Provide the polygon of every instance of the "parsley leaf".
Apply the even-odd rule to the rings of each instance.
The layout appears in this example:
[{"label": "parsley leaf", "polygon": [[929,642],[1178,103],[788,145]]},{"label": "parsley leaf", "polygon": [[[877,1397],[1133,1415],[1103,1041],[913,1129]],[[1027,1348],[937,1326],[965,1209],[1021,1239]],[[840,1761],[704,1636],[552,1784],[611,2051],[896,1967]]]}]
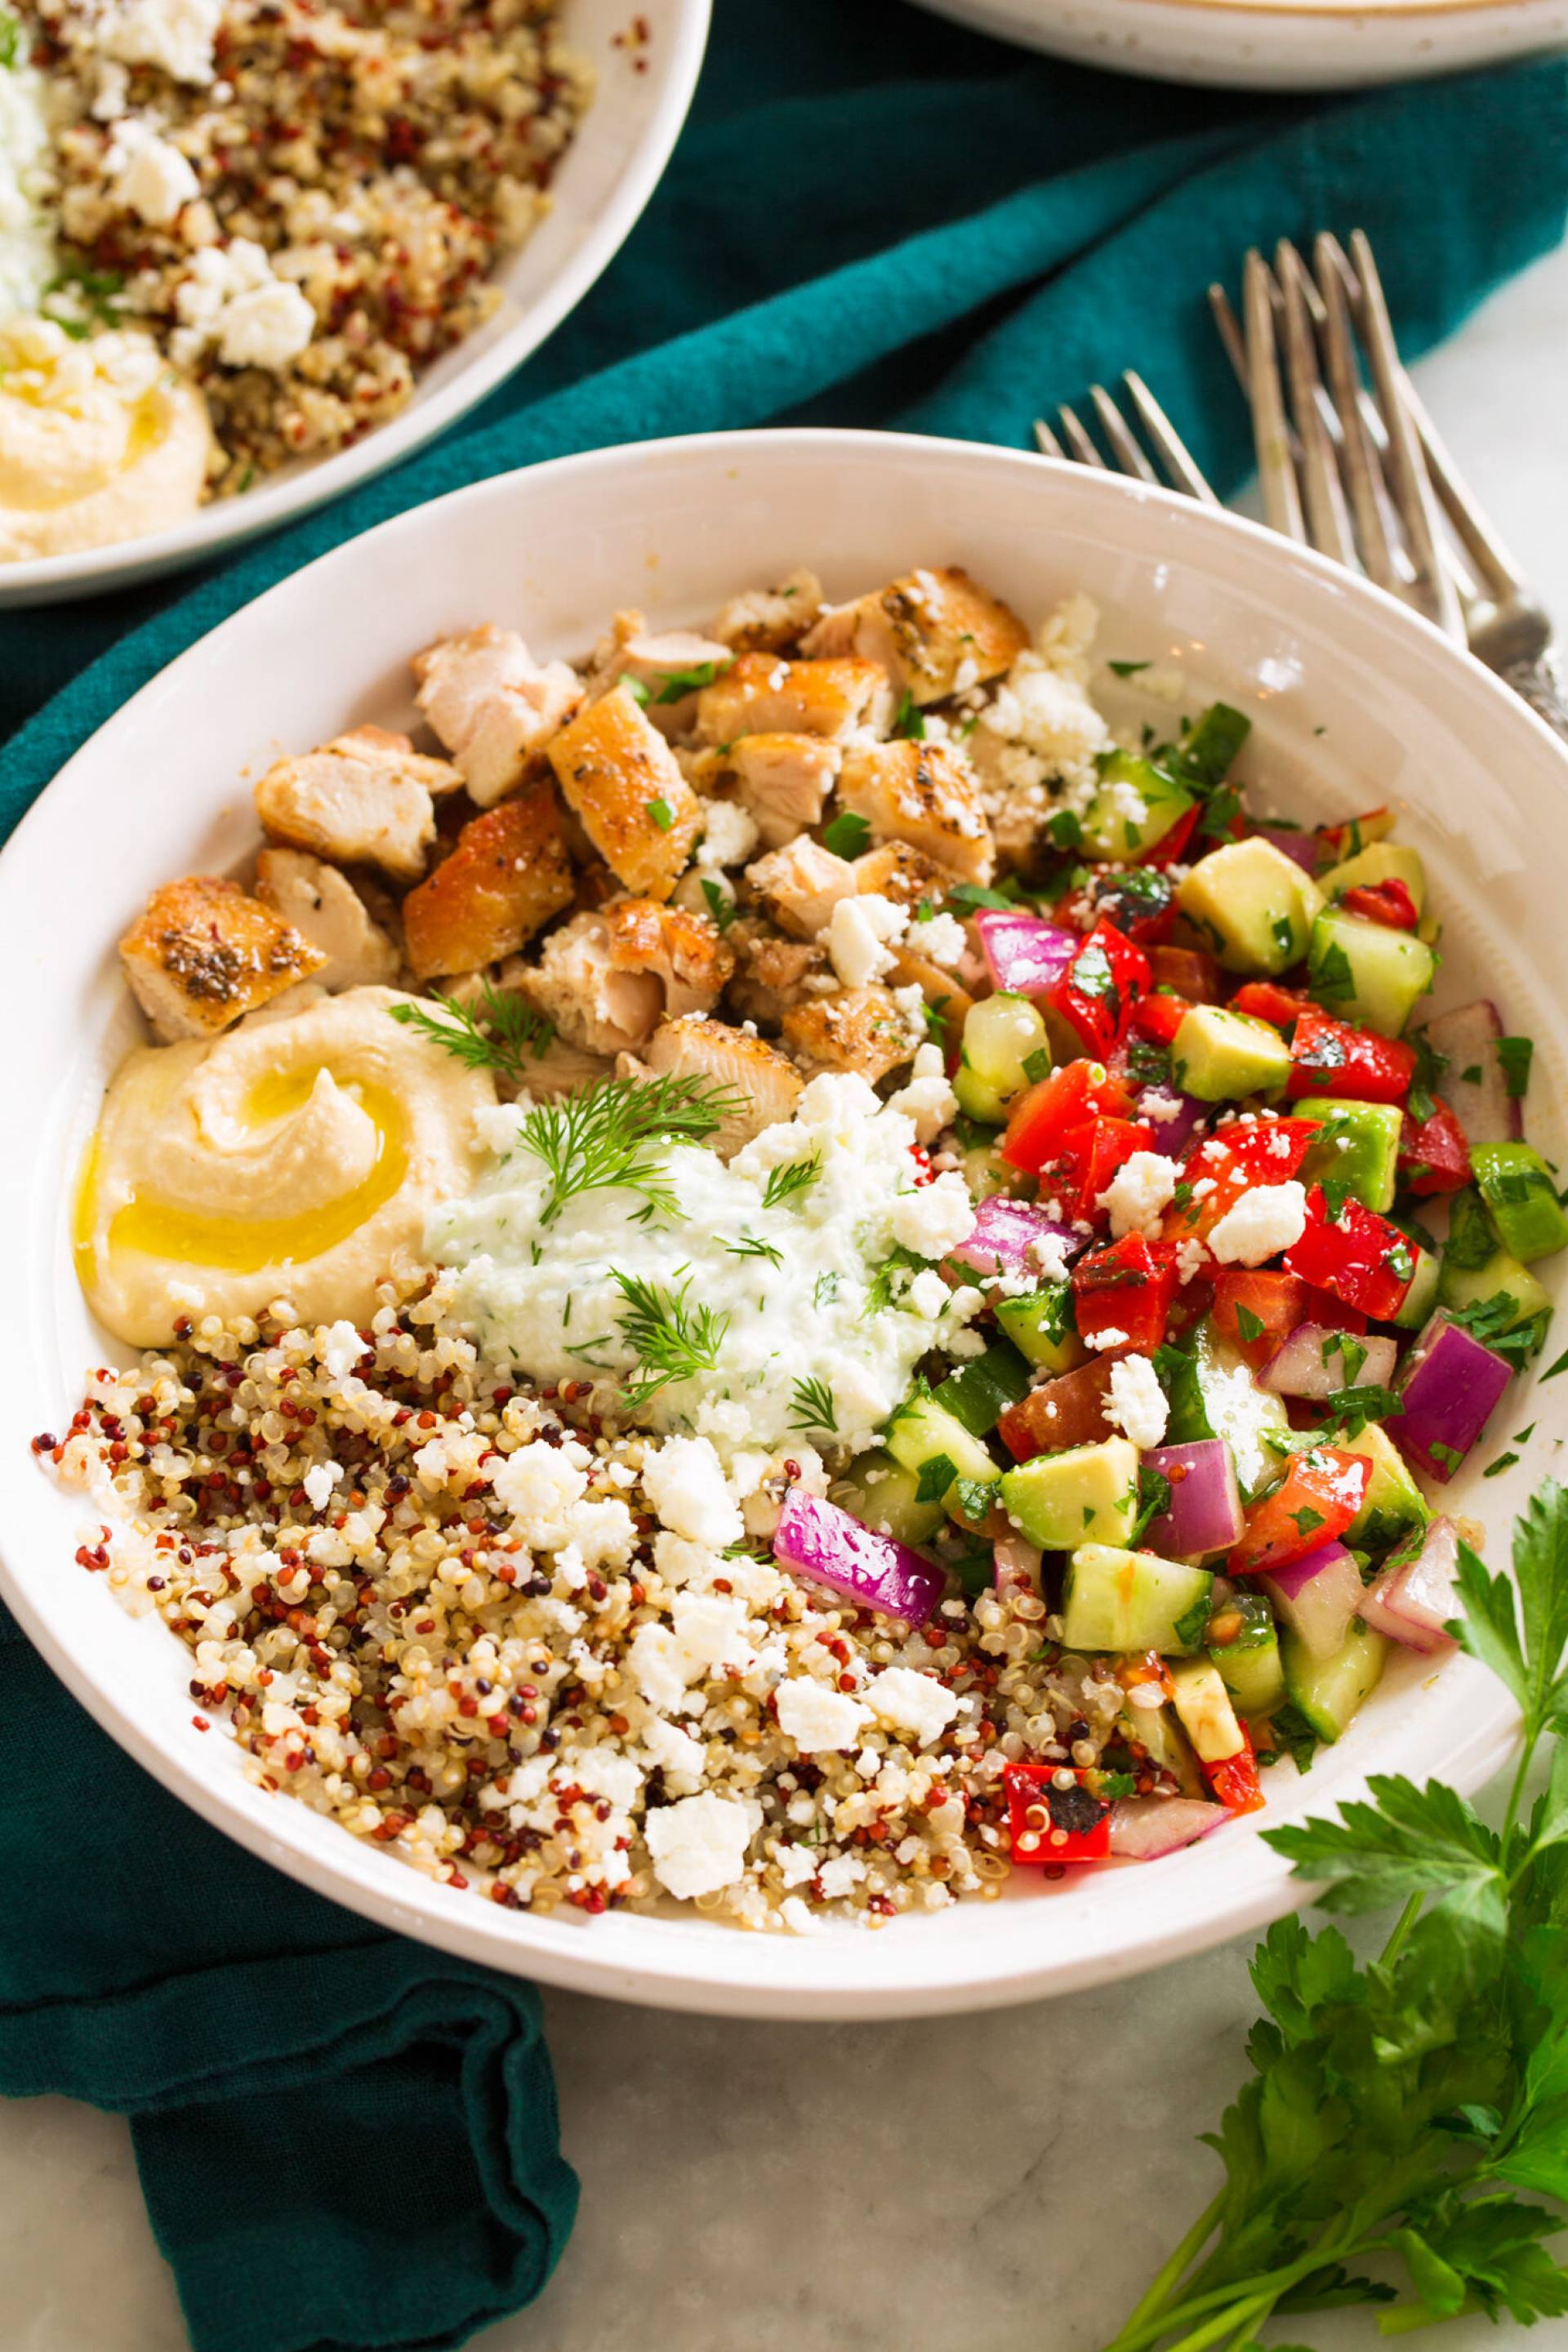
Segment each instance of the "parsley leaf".
[{"label": "parsley leaf", "polygon": [[861,855],[868,845],[872,830],[867,818],[852,812],[840,811],[823,830],[822,845],[834,855],[851,860]]},{"label": "parsley leaf", "polygon": [[1494,1049],[1502,1070],[1506,1089],[1510,1097],[1521,1098],[1527,1093],[1534,1048],[1532,1039],[1526,1036],[1500,1036],[1495,1040]]}]

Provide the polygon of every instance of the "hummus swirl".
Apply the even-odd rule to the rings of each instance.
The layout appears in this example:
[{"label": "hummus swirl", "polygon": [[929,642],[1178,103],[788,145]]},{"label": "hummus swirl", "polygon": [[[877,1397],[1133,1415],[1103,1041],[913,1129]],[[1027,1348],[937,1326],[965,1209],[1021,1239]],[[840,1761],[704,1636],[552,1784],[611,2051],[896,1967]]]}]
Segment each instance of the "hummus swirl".
[{"label": "hummus swirl", "polygon": [[217,1038],[135,1051],[113,1078],[83,1170],[74,1226],[78,1273],[95,1314],[119,1338],[136,1347],[169,1343],[180,1318],[257,1316],[282,1297],[304,1322],[369,1321],[381,1279],[417,1270],[428,1211],[469,1188],[481,1157],[474,1135],[476,1111],[496,1101],[490,1074],[465,1066],[427,1038],[388,1017],[400,993],[368,986],[318,1002],[297,1014],[236,1029]]},{"label": "hummus swirl", "polygon": [[202,499],[213,439],[205,400],[196,387],[176,374],[144,335],[115,331],[75,343],[52,320],[15,319],[0,324],[0,562],[69,553],[161,530],[195,511]]}]

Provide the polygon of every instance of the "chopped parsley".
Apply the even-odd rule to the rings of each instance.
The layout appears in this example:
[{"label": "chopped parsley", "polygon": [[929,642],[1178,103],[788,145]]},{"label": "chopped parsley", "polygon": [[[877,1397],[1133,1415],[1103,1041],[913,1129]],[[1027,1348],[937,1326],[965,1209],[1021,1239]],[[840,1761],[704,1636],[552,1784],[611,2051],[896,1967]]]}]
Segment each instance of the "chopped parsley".
[{"label": "chopped parsley", "polygon": [[923,740],[926,735],[926,724],[923,713],[914,701],[911,694],[907,688],[902,695],[893,719],[891,730],[893,737],[906,740]]},{"label": "chopped parsley", "polygon": [[1111,660],[1107,661],[1105,667],[1112,675],[1124,679],[1136,675],[1147,669],[1152,666],[1150,660]]},{"label": "chopped parsley", "polygon": [[662,832],[668,833],[675,824],[675,812],[667,801],[660,796],[646,803],[647,812],[656,826]]},{"label": "chopped parsley", "polygon": [[672,704],[680,700],[687,695],[711,685],[719,675],[732,665],[733,656],[726,659],[715,658],[687,669],[671,672],[662,677],[658,694],[653,698],[656,706]]},{"label": "chopped parsley", "polygon": [[1343,1004],[1356,996],[1356,983],[1350,958],[1342,945],[1331,940],[1312,961],[1310,976],[1314,991],[1326,1003]]},{"label": "chopped parsley", "polygon": [[1521,1099],[1527,1092],[1534,1047],[1532,1039],[1527,1036],[1500,1036],[1495,1042],[1495,1051],[1501,1068],[1507,1091],[1510,1097]]},{"label": "chopped parsley", "polygon": [[1235,1312],[1237,1330],[1242,1340],[1248,1343],[1256,1341],[1263,1336],[1266,1327],[1263,1319],[1243,1304],[1237,1303]]},{"label": "chopped parsley", "polygon": [[958,1475],[956,1465],[948,1454],[938,1454],[922,1461],[917,1475],[916,1501],[923,1503],[942,1501]]},{"label": "chopped parsley", "polygon": [[836,815],[825,828],[822,836],[823,845],[834,855],[851,860],[862,854],[870,841],[871,830],[868,821],[859,814],[845,811]]},{"label": "chopped parsley", "polygon": [[700,883],[701,892],[710,917],[721,934],[736,919],[737,909],[734,900],[728,896],[721,884],[710,877],[703,877]]}]

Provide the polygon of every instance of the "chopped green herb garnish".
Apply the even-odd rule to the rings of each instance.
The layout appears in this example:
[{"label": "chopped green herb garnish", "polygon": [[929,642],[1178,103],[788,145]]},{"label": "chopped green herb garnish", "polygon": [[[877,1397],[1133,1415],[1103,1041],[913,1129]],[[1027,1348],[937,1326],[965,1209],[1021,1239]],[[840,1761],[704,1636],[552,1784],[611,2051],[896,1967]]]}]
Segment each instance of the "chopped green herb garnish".
[{"label": "chopped green herb garnish", "polygon": [[816,1181],[822,1171],[822,1156],[818,1150],[801,1160],[783,1164],[771,1170],[764,1181],[763,1202],[765,1208],[773,1208],[806,1191]]},{"label": "chopped green herb garnish", "polygon": [[735,919],[737,912],[735,902],[727,893],[720,882],[711,877],[703,877],[700,883],[701,892],[710,917],[721,932],[725,931]]},{"label": "chopped green herb garnish", "polygon": [[657,827],[662,832],[669,832],[675,824],[675,813],[668,802],[660,796],[646,803],[647,812]]},{"label": "chopped green herb garnish", "polygon": [[1235,1310],[1237,1326],[1240,1337],[1245,1342],[1252,1343],[1263,1336],[1266,1327],[1263,1319],[1243,1304],[1237,1303]]},{"label": "chopped green herb garnish", "polygon": [[892,722],[891,733],[894,738],[908,740],[923,740],[926,734],[926,721],[922,711],[915,703],[910,690],[906,688],[901,697]]},{"label": "chopped green herb garnish", "polygon": [[837,1430],[835,1403],[830,1383],[821,1377],[804,1377],[795,1381],[792,1392],[793,1407],[791,1426],[803,1434],[816,1429],[835,1435]]},{"label": "chopped green herb garnish", "polygon": [[1532,1039],[1527,1036],[1500,1036],[1495,1042],[1495,1051],[1503,1074],[1507,1093],[1513,1098],[1522,1098],[1527,1092],[1534,1047]]},{"label": "chopped green herb garnish", "polygon": [[621,1339],[633,1353],[638,1370],[626,1389],[626,1401],[635,1410],[665,1387],[714,1369],[731,1318],[706,1307],[689,1304],[692,1275],[668,1288],[612,1268],[612,1277],[626,1300],[628,1311],[620,1321]]},{"label": "chopped green herb garnish", "polygon": [[852,861],[864,852],[870,841],[871,829],[867,818],[851,812],[844,811],[836,815],[825,828],[822,836],[823,845],[833,854]]},{"label": "chopped green herb garnish", "polygon": [[542,1059],[555,1035],[555,1025],[516,991],[501,991],[486,978],[475,1001],[464,1004],[439,991],[428,1004],[409,1000],[386,1008],[394,1020],[418,1032],[469,1068],[489,1068],[521,1090],[528,1085],[527,1061]]},{"label": "chopped green herb garnish", "polygon": [[539,1221],[542,1226],[552,1224],[570,1201],[597,1190],[622,1189],[640,1193],[645,1203],[640,1216],[680,1214],[663,1156],[663,1147],[675,1142],[706,1142],[741,1105],[736,1095],[700,1077],[665,1076],[650,1081],[611,1078],[530,1111],[520,1131],[519,1143],[543,1164],[551,1181]]},{"label": "chopped green herb garnish", "polygon": [[1148,659],[1131,661],[1112,659],[1107,661],[1105,666],[1111,674],[1121,678],[1127,678],[1148,669],[1152,665]]}]

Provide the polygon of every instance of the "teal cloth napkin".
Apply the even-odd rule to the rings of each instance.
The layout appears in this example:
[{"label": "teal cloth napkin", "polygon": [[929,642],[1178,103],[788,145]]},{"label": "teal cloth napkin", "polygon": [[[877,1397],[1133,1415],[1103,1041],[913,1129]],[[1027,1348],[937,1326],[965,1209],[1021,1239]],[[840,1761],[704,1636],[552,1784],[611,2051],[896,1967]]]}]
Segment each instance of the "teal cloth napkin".
[{"label": "teal cloth napkin", "polygon": [[[1430,346],[1494,284],[1557,240],[1568,199],[1568,65],[1553,62],[1335,101],[1273,100],[1154,87],[1026,57],[884,0],[719,0],[714,41],[692,120],[663,186],[619,259],[555,340],[459,431],[389,476],[225,565],[118,597],[0,618],[0,733],[18,729],[0,762],[0,834],[9,829],[63,760],[144,680],[223,616],[318,553],[413,503],[521,463],[649,436],[785,420],[882,425],[1024,446],[1033,415],[1131,364],[1147,374],[1222,489],[1247,469],[1246,420],[1203,310],[1209,278],[1234,278],[1244,245],[1363,225],[1374,239],[1406,352]],[[197,2352],[330,2352],[450,2344],[538,2292],[571,2227],[576,2186],[557,2148],[553,2093],[531,1990],[378,1933],[272,1874],[179,1808],[97,1731],[0,1615],[0,1846],[11,1866],[0,1931],[0,2091],[62,2091],[131,2115],[153,2224],[175,2272]]]}]

